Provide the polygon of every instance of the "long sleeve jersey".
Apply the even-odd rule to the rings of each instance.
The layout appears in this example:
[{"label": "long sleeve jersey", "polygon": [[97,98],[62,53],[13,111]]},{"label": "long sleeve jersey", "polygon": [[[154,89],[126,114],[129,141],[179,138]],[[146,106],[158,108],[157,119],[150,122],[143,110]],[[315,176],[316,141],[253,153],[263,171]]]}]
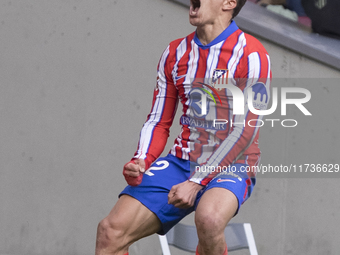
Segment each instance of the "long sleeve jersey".
[{"label": "long sleeve jersey", "polygon": [[[201,166],[229,166],[241,157],[252,154],[261,154],[258,146],[259,126],[258,122],[262,117],[249,110],[247,98],[253,96],[253,105],[256,109],[265,110],[269,99],[271,75],[269,54],[258,40],[240,30],[233,20],[230,25],[216,38],[207,45],[202,45],[195,32],[183,38],[171,42],[162,54],[157,68],[158,76],[153,98],[151,111],[141,131],[137,150],[134,157],[144,159],[147,167],[160,156],[165,146],[178,104],[182,105],[183,110],[180,122],[182,129],[169,153],[182,159],[189,160]],[[234,114],[233,104],[235,100],[231,91],[225,88],[226,84],[235,86],[244,94],[244,114]],[[217,171],[194,171],[189,179],[204,186],[217,175]],[[252,93],[248,93],[248,88],[252,88]]]}]

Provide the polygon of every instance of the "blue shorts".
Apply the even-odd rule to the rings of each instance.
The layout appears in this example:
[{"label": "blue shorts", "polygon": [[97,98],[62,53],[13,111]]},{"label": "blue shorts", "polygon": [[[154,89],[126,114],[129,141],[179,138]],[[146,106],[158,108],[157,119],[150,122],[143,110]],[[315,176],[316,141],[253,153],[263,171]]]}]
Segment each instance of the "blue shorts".
[{"label": "blue shorts", "polygon": [[192,208],[186,209],[179,209],[168,203],[168,193],[173,186],[189,179],[190,175],[190,161],[181,159],[170,154],[165,157],[157,159],[144,174],[142,182],[138,187],[128,186],[121,192],[119,196],[124,194],[129,195],[137,199],[157,216],[161,222],[162,228],[158,234],[165,234],[176,224],[186,216],[195,210],[202,195],[208,190],[215,187],[224,188],[230,190],[237,197],[239,205],[238,210],[250,195],[255,184],[255,178],[249,178],[245,171],[240,171],[241,168],[245,169],[246,164],[236,164],[232,165],[232,171],[224,171],[220,173],[212,180],[198,193],[195,204]]}]

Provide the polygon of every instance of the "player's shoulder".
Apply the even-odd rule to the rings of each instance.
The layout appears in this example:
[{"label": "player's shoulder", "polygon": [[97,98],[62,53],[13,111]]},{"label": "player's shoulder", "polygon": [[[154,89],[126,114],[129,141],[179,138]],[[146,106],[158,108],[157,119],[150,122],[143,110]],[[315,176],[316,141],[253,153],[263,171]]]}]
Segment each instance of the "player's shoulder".
[{"label": "player's shoulder", "polygon": [[193,32],[188,35],[184,37],[178,38],[170,42],[169,45],[170,48],[175,48],[175,49],[179,47],[179,45],[183,43],[187,44],[189,42],[194,38],[195,32]]},{"label": "player's shoulder", "polygon": [[170,42],[164,51],[161,57],[160,62],[166,63],[168,67],[169,71],[171,71],[177,60],[177,57],[178,49],[186,50],[188,47],[188,45],[190,42],[194,37],[195,32],[192,33],[188,35],[188,36],[176,39]]},{"label": "player's shoulder", "polygon": [[190,43],[190,42],[194,37],[195,32],[192,33],[188,35],[188,36],[176,39],[170,42],[167,47],[163,52],[163,54],[162,56],[167,58],[169,63],[172,64],[170,63],[174,64],[176,62],[177,58],[177,54],[179,49],[183,50],[187,50]]},{"label": "player's shoulder", "polygon": [[263,45],[258,39],[251,35],[247,33],[243,32],[245,40],[246,40],[246,52],[249,54],[253,52],[263,53],[268,55],[267,51]]}]

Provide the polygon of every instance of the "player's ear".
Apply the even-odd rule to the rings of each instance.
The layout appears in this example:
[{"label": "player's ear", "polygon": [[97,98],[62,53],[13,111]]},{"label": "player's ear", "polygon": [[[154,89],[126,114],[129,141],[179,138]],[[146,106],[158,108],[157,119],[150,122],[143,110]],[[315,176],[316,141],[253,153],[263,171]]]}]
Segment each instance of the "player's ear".
[{"label": "player's ear", "polygon": [[237,0],[223,0],[223,7],[222,5],[223,11],[226,11],[234,9],[237,5]]}]

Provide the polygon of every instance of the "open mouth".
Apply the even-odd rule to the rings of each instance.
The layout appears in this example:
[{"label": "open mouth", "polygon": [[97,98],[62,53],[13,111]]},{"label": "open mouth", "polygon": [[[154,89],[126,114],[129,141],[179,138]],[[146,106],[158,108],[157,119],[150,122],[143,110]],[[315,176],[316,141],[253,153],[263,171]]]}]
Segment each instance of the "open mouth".
[{"label": "open mouth", "polygon": [[193,9],[196,11],[199,7],[200,9],[201,2],[200,4],[200,0],[191,0],[191,5],[192,3]]}]

